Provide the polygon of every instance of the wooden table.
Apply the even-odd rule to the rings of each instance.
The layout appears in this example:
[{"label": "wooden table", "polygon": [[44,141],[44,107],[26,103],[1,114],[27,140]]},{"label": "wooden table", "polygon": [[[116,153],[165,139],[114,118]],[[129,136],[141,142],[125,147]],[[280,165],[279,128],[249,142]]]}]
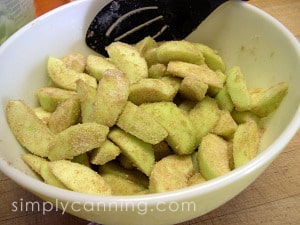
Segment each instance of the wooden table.
[{"label": "wooden table", "polygon": [[[264,225],[300,225],[300,130],[296,135],[280,155],[262,175],[251,185],[245,190],[229,202],[215,210],[205,215],[190,221],[180,224],[183,225],[253,225],[259,224]],[[40,199],[28,192],[18,186],[0,172],[0,224],[7,225],[40,225],[38,224],[51,225],[55,224],[62,225],[75,225],[87,224],[88,222],[67,214],[62,215],[61,212],[52,211],[44,215],[40,212],[33,211],[29,212],[19,211],[14,213],[12,205],[14,201],[35,201],[42,202]],[[264,10],[279,20],[300,40],[300,0],[251,0],[250,3]],[[36,0],[37,15],[40,15],[51,9],[69,1],[66,0]]]}]

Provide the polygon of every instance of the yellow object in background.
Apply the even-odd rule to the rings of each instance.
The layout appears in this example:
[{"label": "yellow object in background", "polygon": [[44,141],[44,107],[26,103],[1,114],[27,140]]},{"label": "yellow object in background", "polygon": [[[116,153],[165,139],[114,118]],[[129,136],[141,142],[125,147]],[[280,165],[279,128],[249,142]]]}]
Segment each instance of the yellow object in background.
[{"label": "yellow object in background", "polygon": [[35,12],[34,1],[32,0],[1,0],[0,3],[0,44],[1,44],[12,34],[28,22],[35,18]]}]

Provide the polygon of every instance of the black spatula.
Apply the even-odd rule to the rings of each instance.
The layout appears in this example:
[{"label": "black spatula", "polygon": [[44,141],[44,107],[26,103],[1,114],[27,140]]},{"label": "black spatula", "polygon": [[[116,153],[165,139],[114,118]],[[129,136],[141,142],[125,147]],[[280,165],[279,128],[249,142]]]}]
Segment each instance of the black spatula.
[{"label": "black spatula", "polygon": [[215,9],[228,0],[114,0],[109,3],[97,14],[87,30],[86,37],[86,42],[88,46],[97,52],[106,55],[105,47],[114,41],[120,41],[132,44],[141,40],[148,35],[158,41],[167,40],[179,40],[184,38],[188,35]]}]

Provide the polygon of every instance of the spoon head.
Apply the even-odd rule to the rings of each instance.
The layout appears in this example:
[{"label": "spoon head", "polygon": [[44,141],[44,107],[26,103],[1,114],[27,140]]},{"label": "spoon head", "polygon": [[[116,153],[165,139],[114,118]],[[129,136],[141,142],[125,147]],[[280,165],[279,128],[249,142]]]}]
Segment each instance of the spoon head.
[{"label": "spoon head", "polygon": [[146,37],[151,36],[157,41],[178,40],[183,39],[198,27],[198,26],[214,9],[227,0],[114,0],[108,4],[95,16],[88,29],[86,35],[86,42],[88,46],[100,54],[107,55],[105,48],[106,46],[115,41],[120,41],[131,44],[136,43]]}]

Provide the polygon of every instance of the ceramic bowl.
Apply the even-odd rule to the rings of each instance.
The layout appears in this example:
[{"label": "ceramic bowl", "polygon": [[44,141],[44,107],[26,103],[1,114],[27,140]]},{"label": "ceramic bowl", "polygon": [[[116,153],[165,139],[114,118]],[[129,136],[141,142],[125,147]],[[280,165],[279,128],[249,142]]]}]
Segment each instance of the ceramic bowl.
[{"label": "ceramic bowl", "polygon": [[239,65],[246,78],[249,87],[267,87],[277,82],[284,81],[289,83],[289,92],[276,112],[268,118],[259,153],[253,160],[241,167],[232,171],[225,175],[195,186],[165,193],[134,196],[101,196],[86,194],[60,189],[43,183],[20,158],[25,151],[18,143],[12,134],[7,124],[5,114],[5,107],[8,101],[14,99],[23,99],[32,107],[37,104],[35,93],[36,89],[47,84],[46,67],[46,60],[49,55],[60,57],[72,52],[79,52],[83,54],[96,54],[87,47],[84,40],[87,27],[97,12],[109,1],[83,0],[69,3],[34,20],[10,37],[0,48],[0,99],[1,103],[0,112],[0,168],[2,172],[18,184],[46,201],[52,202],[64,211],[87,220],[105,224],[131,225],[138,224],[173,224],[192,219],[202,215],[220,206],[241,192],[255,180],[281,152],[299,128],[300,120],[300,48],[299,43],[293,35],[281,24],[269,15],[245,2],[239,1],[230,1],[224,4],[212,13],[187,39],[192,41],[204,43],[219,51],[228,68],[235,65]]}]

